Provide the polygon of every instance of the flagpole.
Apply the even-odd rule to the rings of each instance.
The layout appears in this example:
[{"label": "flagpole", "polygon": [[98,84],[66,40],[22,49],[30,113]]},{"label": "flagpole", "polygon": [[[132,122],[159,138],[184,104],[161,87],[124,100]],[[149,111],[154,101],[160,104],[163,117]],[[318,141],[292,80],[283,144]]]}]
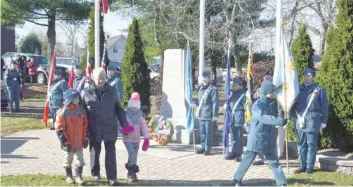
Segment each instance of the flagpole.
[{"label": "flagpole", "polygon": [[99,67],[100,57],[100,0],[96,0],[95,3],[95,68],[97,68]]},{"label": "flagpole", "polygon": [[202,79],[202,75],[204,67],[204,52],[205,34],[205,0],[200,0],[200,34],[199,51],[199,68],[198,73],[199,71],[198,82],[200,86]]},{"label": "flagpole", "polygon": [[[284,41],[281,35],[285,33],[282,32],[282,18],[281,14],[282,0],[277,0],[276,9],[276,49],[275,62],[278,63],[281,59],[283,62],[283,66],[285,66],[285,64],[284,48],[282,46],[282,52],[278,51],[280,48],[282,42],[284,42]],[[278,127],[278,131],[277,148],[279,152],[279,156],[281,156],[283,151],[283,148],[284,134],[287,134],[287,130],[282,127]],[[284,97],[284,116],[286,119],[288,114],[287,107],[287,93],[286,89],[283,87]],[[289,174],[288,150],[288,140],[286,142],[286,156],[287,174]],[[284,86],[286,86],[286,78],[285,67],[284,68],[283,74],[284,82]],[[288,134],[287,137],[288,138]]]}]

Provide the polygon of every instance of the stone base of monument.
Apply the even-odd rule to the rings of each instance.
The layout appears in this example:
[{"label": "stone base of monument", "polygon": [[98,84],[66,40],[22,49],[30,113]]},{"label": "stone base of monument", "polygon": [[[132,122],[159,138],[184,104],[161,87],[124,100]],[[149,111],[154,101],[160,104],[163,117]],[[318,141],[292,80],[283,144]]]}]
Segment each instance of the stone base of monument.
[{"label": "stone base of monument", "polygon": [[186,144],[184,145],[194,144],[194,137],[192,136],[195,136],[195,144],[199,144],[200,142],[200,134],[198,129],[196,129],[196,123],[195,125],[194,134],[189,132],[185,127],[185,124],[182,123],[177,120],[169,119],[167,120],[170,120],[172,122],[174,131],[172,136],[171,139],[172,142],[177,143]]}]

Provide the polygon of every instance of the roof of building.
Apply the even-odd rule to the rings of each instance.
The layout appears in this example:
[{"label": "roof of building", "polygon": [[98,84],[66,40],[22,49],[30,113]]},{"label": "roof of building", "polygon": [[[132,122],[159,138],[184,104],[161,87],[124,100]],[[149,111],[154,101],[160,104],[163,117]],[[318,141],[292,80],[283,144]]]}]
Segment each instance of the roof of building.
[{"label": "roof of building", "polygon": [[113,44],[117,41],[121,39],[126,39],[124,35],[116,35],[118,36],[111,37],[107,39],[107,47],[111,46]]}]

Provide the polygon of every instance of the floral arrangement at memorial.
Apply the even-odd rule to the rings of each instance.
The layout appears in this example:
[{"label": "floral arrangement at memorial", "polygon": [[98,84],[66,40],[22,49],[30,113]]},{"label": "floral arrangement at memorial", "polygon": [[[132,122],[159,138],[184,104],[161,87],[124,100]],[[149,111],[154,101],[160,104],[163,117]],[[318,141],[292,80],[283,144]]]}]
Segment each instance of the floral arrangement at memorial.
[{"label": "floral arrangement at memorial", "polygon": [[170,121],[166,119],[161,115],[157,115],[154,117],[152,117],[148,123],[148,128],[149,136],[153,138],[152,139],[160,145],[164,145],[163,146],[167,145],[173,133],[173,125]]}]

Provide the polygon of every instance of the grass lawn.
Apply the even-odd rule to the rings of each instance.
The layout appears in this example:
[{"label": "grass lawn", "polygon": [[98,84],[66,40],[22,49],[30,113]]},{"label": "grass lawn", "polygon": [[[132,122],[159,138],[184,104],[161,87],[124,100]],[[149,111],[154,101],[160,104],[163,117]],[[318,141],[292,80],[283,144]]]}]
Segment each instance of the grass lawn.
[{"label": "grass lawn", "polygon": [[[334,172],[317,171],[317,172],[311,175],[303,174],[295,175],[288,179],[288,185],[293,186],[353,186],[353,176],[349,175],[346,175]],[[68,186],[65,182],[65,176],[57,176],[38,174],[33,175],[29,175],[9,176],[1,176],[1,184],[4,186],[26,185],[35,186]],[[92,181],[90,177],[84,177],[87,182],[87,186],[98,186],[107,185],[106,179],[102,179],[99,181]],[[125,186],[133,186],[137,184],[128,183],[128,181],[121,179],[118,184]],[[156,184],[146,182],[141,185],[148,186],[156,186]],[[275,186],[275,182],[270,184],[256,184],[259,185],[266,185]]]},{"label": "grass lawn", "polygon": [[25,130],[33,129],[37,129],[44,128],[44,126],[42,122],[42,119],[31,118],[13,117],[1,117],[1,137],[17,132]]}]

